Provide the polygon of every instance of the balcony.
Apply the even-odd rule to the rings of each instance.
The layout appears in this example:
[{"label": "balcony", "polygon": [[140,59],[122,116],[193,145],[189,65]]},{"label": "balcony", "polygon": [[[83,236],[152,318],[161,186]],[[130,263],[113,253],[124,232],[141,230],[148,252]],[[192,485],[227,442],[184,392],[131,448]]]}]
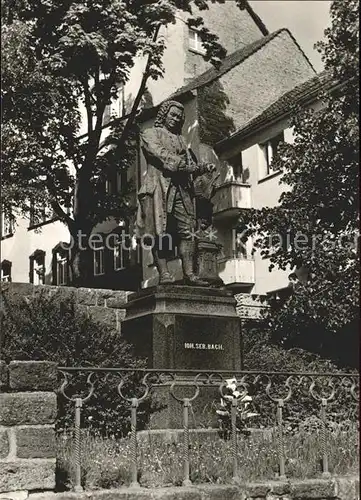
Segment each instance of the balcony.
[{"label": "balcony", "polygon": [[222,258],[218,263],[219,276],[228,287],[233,289],[240,290],[249,291],[255,283],[254,268],[254,261],[245,259],[235,258]]},{"label": "balcony", "polygon": [[251,197],[250,184],[242,183],[235,181],[232,181],[225,183],[218,187],[212,200],[213,204],[213,213],[215,220],[220,220],[229,217],[235,217],[239,215],[241,209],[247,208],[251,208]]}]

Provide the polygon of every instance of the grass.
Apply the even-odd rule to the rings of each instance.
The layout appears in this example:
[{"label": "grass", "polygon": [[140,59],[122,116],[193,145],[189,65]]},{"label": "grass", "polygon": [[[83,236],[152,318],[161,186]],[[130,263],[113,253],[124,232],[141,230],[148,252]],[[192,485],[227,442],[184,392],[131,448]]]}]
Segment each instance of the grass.
[{"label": "grass", "polygon": [[[82,482],[85,489],[90,490],[121,487],[130,483],[131,456],[130,443],[128,439],[121,440],[97,438],[84,431],[82,438]],[[178,486],[182,484],[183,461],[182,456],[182,442],[169,444],[159,441],[141,440],[138,446],[138,479],[142,487]],[[231,443],[217,438],[198,439],[195,435],[190,435],[190,475],[193,483],[210,483],[223,484],[231,482],[232,472]],[[239,437],[238,452],[240,478],[247,481],[274,479],[278,472],[277,443],[276,435],[267,435],[258,434],[257,437]],[[286,458],[286,474],[288,478],[313,478],[321,475],[321,445],[319,432],[311,433],[302,430],[294,434],[285,435],[284,446]],[[359,469],[358,458],[358,446],[359,438],[356,424],[352,424],[346,429],[336,429],[328,433],[327,448],[330,472],[334,475],[342,475],[357,474]],[[64,434],[58,438],[58,468],[61,477],[62,487],[71,488],[74,483],[74,456],[73,443],[69,435]]]}]

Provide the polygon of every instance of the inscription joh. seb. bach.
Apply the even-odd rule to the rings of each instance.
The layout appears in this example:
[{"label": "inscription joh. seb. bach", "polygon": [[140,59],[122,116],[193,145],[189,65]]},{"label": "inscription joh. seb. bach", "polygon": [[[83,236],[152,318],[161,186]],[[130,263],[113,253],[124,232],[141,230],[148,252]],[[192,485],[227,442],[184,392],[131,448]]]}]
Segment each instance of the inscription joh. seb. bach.
[{"label": "inscription joh. seb. bach", "polygon": [[177,368],[192,369],[225,369],[233,364],[233,358],[235,346],[235,336],[239,335],[239,331],[235,331],[234,324],[234,319],[212,317],[200,317],[188,315],[190,316],[176,316],[176,330],[177,334],[175,340],[175,363]]},{"label": "inscription joh. seb. bach", "polygon": [[211,344],[187,342],[184,343],[184,348],[187,349],[194,349],[213,350],[224,350],[224,349],[222,344]]}]

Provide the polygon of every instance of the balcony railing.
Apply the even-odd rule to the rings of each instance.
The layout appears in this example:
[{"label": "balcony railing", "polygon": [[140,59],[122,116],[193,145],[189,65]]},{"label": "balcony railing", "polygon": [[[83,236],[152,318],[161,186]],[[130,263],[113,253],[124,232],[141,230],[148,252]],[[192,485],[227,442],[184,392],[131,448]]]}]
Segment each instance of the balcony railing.
[{"label": "balcony railing", "polygon": [[259,429],[266,428],[275,436],[275,450],[280,478],[286,478],[288,465],[285,443],[293,416],[301,426],[310,414],[315,420],[307,432],[318,435],[320,445],[314,458],[320,461],[322,475],[328,477],[334,464],[329,463],[329,453],[328,440],[334,431],[332,424],[339,414],[338,427],[344,423],[343,410],[350,411],[350,421],[357,422],[358,394],[358,376],[350,373],[317,373],[244,371],[240,372],[222,371],[217,372],[188,370],[113,368],[79,367],[60,367],[62,383],[59,395],[75,413],[73,440],[76,461],[71,465],[75,473],[74,491],[81,491],[82,466],[81,459],[82,436],[81,429],[86,407],[93,404],[106,390],[115,405],[120,401],[127,405],[130,419],[129,432],[131,486],[139,486],[139,457],[138,442],[139,420],[144,403],[160,388],[162,392],[167,391],[179,411],[183,441],[182,455],[183,467],[183,485],[191,485],[190,469],[192,462],[190,447],[193,411],[198,404],[204,403],[204,393],[212,389],[214,398],[225,403],[221,406],[211,408],[226,425],[218,438],[229,440],[231,445],[228,450],[233,481],[237,481],[240,473],[239,467],[242,430],[250,415],[260,417]]},{"label": "balcony railing", "polygon": [[242,208],[251,208],[251,197],[250,184],[242,183],[235,181],[231,181],[226,183],[225,183],[218,187],[212,200],[213,204],[213,212],[215,219],[221,219],[225,217],[230,217],[237,216]]},{"label": "balcony railing", "polygon": [[255,281],[254,270],[254,261],[252,260],[237,258],[231,258],[229,259],[222,259],[218,261],[218,269],[220,278],[223,280],[224,284],[230,287],[238,288],[242,288],[245,286],[254,285]]}]

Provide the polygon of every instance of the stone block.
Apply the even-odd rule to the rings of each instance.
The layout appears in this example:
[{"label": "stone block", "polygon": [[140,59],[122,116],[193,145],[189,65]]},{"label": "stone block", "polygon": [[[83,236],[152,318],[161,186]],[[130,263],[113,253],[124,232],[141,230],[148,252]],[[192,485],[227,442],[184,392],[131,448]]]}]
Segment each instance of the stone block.
[{"label": "stone block", "polygon": [[104,306],[106,302],[109,298],[113,298],[116,297],[119,292],[115,290],[105,289],[97,289],[97,306]]},{"label": "stone block", "polygon": [[49,392],[40,393],[18,392],[20,393],[8,394],[9,393],[0,394],[0,425],[4,425],[9,426],[26,424],[30,425],[43,424],[50,424],[54,423],[56,417],[57,407],[56,394]]},{"label": "stone block", "polygon": [[117,296],[106,299],[106,307],[111,308],[122,309],[126,303],[127,301],[127,293],[125,292],[118,292]]},{"label": "stone block", "polygon": [[[174,487],[170,488],[164,488],[154,489],[153,497],[152,500],[203,500],[204,498],[200,489],[192,487],[184,487],[181,489]],[[228,500],[228,496],[222,497]],[[137,497],[134,497],[134,500],[137,500]],[[213,498],[212,496],[208,498]]]},{"label": "stone block", "polygon": [[266,483],[247,483],[246,486],[247,497],[255,498],[259,497],[264,498],[266,497],[268,493],[270,493],[272,488],[270,484]]},{"label": "stone block", "polygon": [[5,458],[8,456],[10,449],[9,437],[8,430],[3,428],[1,429],[0,430],[0,460],[1,458]]},{"label": "stone block", "polygon": [[0,390],[2,387],[6,387],[8,384],[8,369],[6,364],[5,361],[0,360]]},{"label": "stone block", "polygon": [[84,288],[79,288],[77,291],[77,303],[80,304],[88,306],[96,306],[97,304],[97,295],[96,290],[92,289]]},{"label": "stone block", "polygon": [[0,493],[0,500],[25,500],[29,498],[28,493],[28,491],[12,491],[14,492]]},{"label": "stone block", "polygon": [[308,480],[296,481],[291,483],[291,497],[295,500],[302,499],[309,500],[313,499],[336,498],[336,483],[332,480],[315,479],[313,480]]},{"label": "stone block", "polygon": [[13,282],[9,283],[5,283],[1,286],[3,291],[8,291],[11,295],[16,296],[24,297],[25,296],[33,296],[34,294],[34,285],[29,283],[20,283]]},{"label": "stone block", "polygon": [[217,485],[213,484],[211,485],[197,485],[197,489],[199,489],[202,493],[202,499],[221,500],[241,500],[240,492],[240,488],[238,486],[228,485]]},{"label": "stone block", "polygon": [[106,325],[115,329],[117,326],[116,314],[115,310],[110,309],[103,307],[93,306],[88,309],[89,316],[93,321],[98,322],[104,325]]},{"label": "stone block", "polygon": [[43,296],[49,297],[55,293],[57,293],[60,287],[49,285],[34,285],[33,288],[33,295],[36,296],[42,295]]},{"label": "stone block", "polygon": [[272,493],[275,497],[280,496],[291,493],[290,492],[290,484],[289,482],[275,481],[271,481],[267,483],[271,488]]},{"label": "stone block", "polygon": [[348,478],[346,477],[342,478],[337,478],[337,500],[359,500],[359,494],[357,486],[357,483],[354,478]]},{"label": "stone block", "polygon": [[53,427],[33,427],[28,426],[16,429],[17,457],[22,458],[54,458],[56,454],[55,432]]},{"label": "stone block", "polygon": [[56,363],[45,361],[11,361],[8,368],[9,372],[9,385],[11,389],[26,391],[49,391],[57,389],[57,374]]},{"label": "stone block", "polygon": [[50,490],[55,488],[55,459],[35,459],[33,460],[18,460],[15,462],[4,462],[1,464],[0,475],[0,492],[20,490]]}]

